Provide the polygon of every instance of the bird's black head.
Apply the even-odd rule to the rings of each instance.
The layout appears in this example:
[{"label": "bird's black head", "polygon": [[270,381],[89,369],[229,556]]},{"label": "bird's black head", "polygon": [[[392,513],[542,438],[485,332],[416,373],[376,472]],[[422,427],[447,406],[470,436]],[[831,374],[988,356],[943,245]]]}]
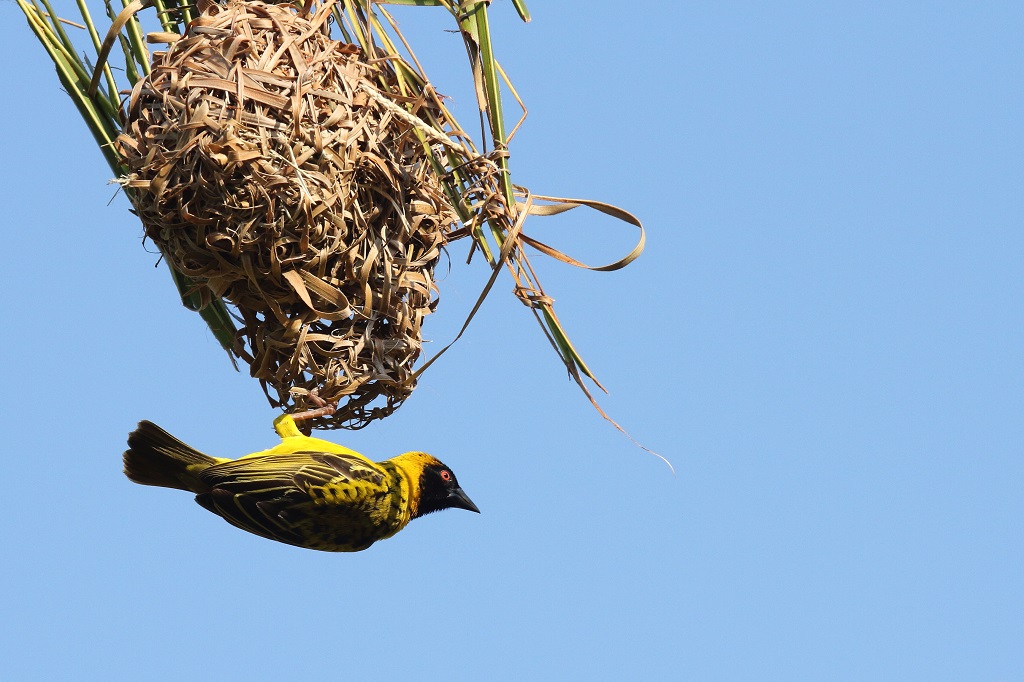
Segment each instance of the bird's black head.
[{"label": "bird's black head", "polygon": [[420,497],[416,515],[418,517],[432,512],[450,508],[459,508],[479,513],[479,509],[475,505],[461,488],[453,472],[441,462],[434,460],[434,462],[426,465],[422,470],[419,483],[420,491]]}]

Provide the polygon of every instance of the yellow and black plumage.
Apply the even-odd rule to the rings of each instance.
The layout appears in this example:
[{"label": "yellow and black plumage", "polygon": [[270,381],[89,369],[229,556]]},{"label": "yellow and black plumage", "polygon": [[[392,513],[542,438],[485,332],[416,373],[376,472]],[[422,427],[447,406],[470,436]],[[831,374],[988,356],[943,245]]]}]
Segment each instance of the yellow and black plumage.
[{"label": "yellow and black plumage", "polygon": [[196,493],[196,502],[236,526],[263,537],[306,548],[327,551],[359,551],[398,532],[413,519],[448,507],[480,512],[461,488],[451,469],[427,453],[411,452],[377,463],[343,446],[301,434],[291,415],[282,415],[273,423],[283,442],[274,447],[234,460],[207,456],[145,420],[128,437],[129,448],[124,454],[124,473],[135,483],[187,490]]}]

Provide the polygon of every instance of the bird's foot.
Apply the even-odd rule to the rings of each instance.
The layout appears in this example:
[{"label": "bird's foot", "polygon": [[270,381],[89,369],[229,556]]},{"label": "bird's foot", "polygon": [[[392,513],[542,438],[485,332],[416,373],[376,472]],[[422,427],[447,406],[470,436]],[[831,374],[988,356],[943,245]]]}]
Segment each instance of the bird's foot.
[{"label": "bird's foot", "polygon": [[295,422],[313,419],[320,417],[334,415],[337,409],[337,402],[329,403],[318,395],[318,389],[314,389],[307,394],[316,407],[311,409],[296,413],[290,415]]}]

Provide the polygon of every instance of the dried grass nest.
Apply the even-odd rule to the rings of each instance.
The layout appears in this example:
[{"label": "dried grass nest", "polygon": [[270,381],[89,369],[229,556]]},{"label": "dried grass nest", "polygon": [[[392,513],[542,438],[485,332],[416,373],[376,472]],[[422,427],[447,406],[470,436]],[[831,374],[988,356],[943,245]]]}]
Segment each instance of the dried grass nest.
[{"label": "dried grass nest", "polygon": [[[232,0],[225,5],[211,4],[166,51],[154,53],[151,74],[138,82],[131,93],[117,148],[129,170],[125,183],[148,238],[156,243],[174,268],[235,306],[242,322],[234,344],[274,406],[310,407],[307,392],[316,388],[323,399],[340,402],[336,416],[317,420],[315,426],[357,428],[395,411],[414,388],[413,364],[421,352],[421,324],[438,302],[433,269],[458,217],[416,128],[424,120],[444,121],[441,110],[427,98],[401,98],[392,61],[371,61],[358,47],[329,39],[330,2],[310,12],[262,2]],[[389,100],[417,117],[404,116]]]}]

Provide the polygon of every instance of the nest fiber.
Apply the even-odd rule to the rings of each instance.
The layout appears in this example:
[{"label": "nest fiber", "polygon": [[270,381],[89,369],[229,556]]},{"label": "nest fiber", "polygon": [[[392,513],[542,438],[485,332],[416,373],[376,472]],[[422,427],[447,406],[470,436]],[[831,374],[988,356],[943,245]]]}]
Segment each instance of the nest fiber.
[{"label": "nest fiber", "polygon": [[417,127],[444,120],[440,109],[425,98],[402,97],[391,60],[372,61],[358,47],[329,39],[330,3],[309,14],[285,6],[236,1],[207,7],[182,37],[154,55],[151,74],[137,83],[130,96],[118,149],[130,171],[125,182],[145,229],[175,269],[234,305],[242,321],[235,346],[275,405],[307,407],[312,388],[328,401],[340,401],[338,413],[317,426],[354,428],[391,413],[414,389],[412,366],[421,351],[421,324],[437,303],[433,269],[457,218]]}]

